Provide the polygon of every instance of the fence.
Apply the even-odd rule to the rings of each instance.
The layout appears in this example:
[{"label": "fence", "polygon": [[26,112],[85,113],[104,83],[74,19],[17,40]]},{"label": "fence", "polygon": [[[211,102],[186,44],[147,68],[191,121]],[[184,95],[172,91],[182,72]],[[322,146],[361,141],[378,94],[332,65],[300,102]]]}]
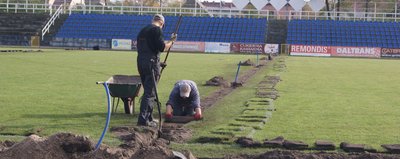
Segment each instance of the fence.
[{"label": "fence", "polygon": [[[207,9],[207,11],[201,8],[168,7],[158,7],[136,6],[114,6],[92,5],[80,5],[69,9],[65,6],[64,13],[82,13],[86,14],[90,13],[111,14],[134,14],[145,15],[157,13],[162,13],[166,15],[181,15],[179,14],[190,16],[208,16],[213,15],[217,17],[249,17],[256,18],[279,19],[323,19],[346,20],[382,21],[395,21],[399,20],[400,16],[396,8],[395,13],[361,12],[355,10],[352,12],[322,11],[317,12],[309,11],[281,11],[277,14],[273,11],[264,10],[262,11],[247,9],[243,10],[233,9]],[[17,3],[0,3],[0,12],[14,13],[25,12],[31,13],[42,12],[49,12],[50,15],[54,9],[55,11],[57,6],[51,6],[47,4]]]}]

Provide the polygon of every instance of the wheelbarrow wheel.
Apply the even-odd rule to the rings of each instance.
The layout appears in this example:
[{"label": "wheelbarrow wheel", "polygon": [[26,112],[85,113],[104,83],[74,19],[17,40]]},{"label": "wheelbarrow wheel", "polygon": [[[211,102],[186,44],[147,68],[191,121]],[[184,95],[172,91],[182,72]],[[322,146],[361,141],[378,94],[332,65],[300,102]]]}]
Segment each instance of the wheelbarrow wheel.
[{"label": "wheelbarrow wheel", "polygon": [[133,102],[130,98],[125,98],[127,99],[123,100],[124,102],[124,106],[125,114],[132,114],[134,113]]}]

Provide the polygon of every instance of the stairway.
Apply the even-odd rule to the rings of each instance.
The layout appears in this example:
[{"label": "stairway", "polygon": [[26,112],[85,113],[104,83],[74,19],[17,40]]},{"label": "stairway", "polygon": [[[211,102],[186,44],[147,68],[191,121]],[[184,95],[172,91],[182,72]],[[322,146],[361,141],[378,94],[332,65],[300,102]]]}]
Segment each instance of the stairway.
[{"label": "stairway", "polygon": [[41,42],[41,46],[50,46],[50,40],[51,42],[63,24],[64,24],[65,20],[70,16],[67,14],[60,14],[60,17],[56,19],[54,25],[50,27],[49,33],[47,33],[44,37]]}]

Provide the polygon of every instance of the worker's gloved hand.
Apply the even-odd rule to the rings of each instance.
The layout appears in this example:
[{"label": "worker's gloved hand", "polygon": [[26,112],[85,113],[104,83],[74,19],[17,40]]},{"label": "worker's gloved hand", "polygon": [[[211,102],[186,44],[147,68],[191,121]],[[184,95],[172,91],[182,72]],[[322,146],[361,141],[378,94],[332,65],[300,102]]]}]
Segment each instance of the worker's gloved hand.
[{"label": "worker's gloved hand", "polygon": [[198,120],[202,119],[202,115],[200,113],[196,113],[194,116],[195,121],[196,120]]},{"label": "worker's gloved hand", "polygon": [[162,62],[160,62],[160,67],[164,68],[168,65],[166,63]]},{"label": "worker's gloved hand", "polygon": [[172,119],[173,115],[171,114],[165,114],[165,119]]},{"label": "worker's gloved hand", "polygon": [[171,41],[175,42],[177,39],[177,34],[173,33],[171,35]]}]

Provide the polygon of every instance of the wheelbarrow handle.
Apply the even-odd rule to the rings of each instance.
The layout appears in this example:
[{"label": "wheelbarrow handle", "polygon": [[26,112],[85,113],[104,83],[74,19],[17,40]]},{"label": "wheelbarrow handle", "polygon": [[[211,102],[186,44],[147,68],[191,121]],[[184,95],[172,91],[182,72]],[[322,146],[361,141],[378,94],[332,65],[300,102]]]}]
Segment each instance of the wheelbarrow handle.
[{"label": "wheelbarrow handle", "polygon": [[95,83],[97,84],[104,84],[106,82],[99,81],[97,82]]}]

